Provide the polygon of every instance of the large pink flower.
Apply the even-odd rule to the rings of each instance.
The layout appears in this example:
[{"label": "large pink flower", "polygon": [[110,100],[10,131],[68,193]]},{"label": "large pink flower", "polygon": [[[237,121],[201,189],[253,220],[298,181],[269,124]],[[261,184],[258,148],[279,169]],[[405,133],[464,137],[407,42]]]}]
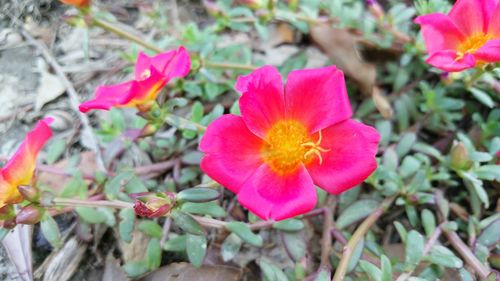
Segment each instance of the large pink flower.
[{"label": "large pink flower", "polygon": [[436,13],[420,16],[415,19],[415,23],[420,24],[427,49],[430,56],[426,61],[430,64],[445,71],[454,72],[460,71],[474,67],[478,64],[500,62],[500,4],[495,0],[458,0],[454,5],[448,15]]},{"label": "large pink flower", "polygon": [[239,77],[235,88],[242,93],[239,103],[242,116],[224,115],[210,124],[200,143],[200,149],[206,153],[201,163],[202,170],[213,179],[230,190],[238,194],[238,199],[241,204],[263,219],[281,220],[305,213],[314,207],[317,200],[314,184],[333,194],[338,194],[364,181],[377,167],[375,156],[380,137],[375,129],[350,119],[352,114],[346,90],[343,73],[334,66],[322,68],[291,71],[285,87],[276,68],[269,66],[265,66],[248,75]]},{"label": "large pink flower", "polygon": [[107,86],[97,87],[95,99],[82,103],[79,107],[80,111],[86,112],[92,109],[101,109],[108,110],[112,107],[136,107],[141,111],[147,110],[155,100],[158,94],[161,90],[172,78],[179,77],[184,77],[190,72],[190,61],[189,54],[183,46],[177,50],[173,50],[150,57],[141,52],[138,56],[134,73],[134,80],[119,84]]},{"label": "large pink flower", "polygon": [[36,158],[39,152],[48,139],[53,135],[49,125],[53,120],[50,118],[45,118],[37,123],[34,129],[27,134],[26,138],[12,157],[2,169],[0,169],[0,208],[4,207],[4,206],[21,202],[23,199],[17,188],[19,185],[30,185],[35,168]]}]

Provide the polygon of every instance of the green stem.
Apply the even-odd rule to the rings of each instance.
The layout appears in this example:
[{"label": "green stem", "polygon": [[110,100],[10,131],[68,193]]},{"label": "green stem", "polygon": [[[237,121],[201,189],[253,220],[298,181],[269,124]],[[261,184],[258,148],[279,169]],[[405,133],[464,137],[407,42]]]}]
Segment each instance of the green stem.
[{"label": "green stem", "polygon": [[101,20],[97,18],[92,18],[92,24],[101,28],[107,31],[115,34],[121,37],[134,42],[146,48],[156,52],[160,54],[163,50],[148,43],[139,37],[128,32],[122,29],[107,22]]},{"label": "green stem", "polygon": [[366,218],[356,230],[351,238],[343,249],[342,257],[336,270],[332,281],[343,281],[346,274],[349,262],[352,256],[354,250],[358,244],[368,231],[371,227],[379,218],[392,203],[395,198],[394,196],[385,199],[382,203],[371,215]]},{"label": "green stem", "polygon": [[204,67],[211,68],[224,68],[229,69],[244,70],[248,70],[252,71],[257,69],[258,67],[253,65],[245,64],[230,63],[222,62],[217,62],[205,61],[203,64]]}]

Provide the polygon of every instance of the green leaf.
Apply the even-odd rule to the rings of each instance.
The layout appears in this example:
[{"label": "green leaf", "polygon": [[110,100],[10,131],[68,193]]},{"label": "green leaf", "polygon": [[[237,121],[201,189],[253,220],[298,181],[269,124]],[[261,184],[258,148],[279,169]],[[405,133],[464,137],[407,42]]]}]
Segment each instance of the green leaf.
[{"label": "green leaf", "polygon": [[499,243],[500,239],[500,219],[497,219],[486,227],[481,233],[477,239],[477,243],[481,244],[487,247],[489,247]]},{"label": "green leaf", "polygon": [[242,240],[251,245],[258,247],[262,247],[263,243],[263,240],[261,236],[254,234],[246,224],[242,222],[232,221],[234,222],[229,222],[226,226],[227,229],[232,232],[239,236]]},{"label": "green leaf", "polygon": [[125,185],[132,178],[133,174],[133,173],[129,171],[127,172],[123,172],[118,174],[110,180],[106,182],[106,183],[104,187],[104,191],[108,199],[116,199],[120,191],[121,187]]},{"label": "green leaf", "polygon": [[61,247],[62,245],[61,236],[58,225],[57,224],[53,218],[47,213],[45,213],[42,220],[41,221],[40,225],[41,231],[44,236],[51,245],[52,247],[57,248]]},{"label": "green leaf", "polygon": [[382,273],[381,270],[371,263],[367,262],[368,261],[361,260],[360,262],[360,266],[363,271],[367,274],[370,280],[375,281],[380,281],[382,277]]},{"label": "green leaf", "polygon": [[275,223],[273,224],[273,228],[284,231],[287,231],[294,232],[302,230],[304,227],[304,223],[301,221],[303,220],[295,219],[286,219],[288,220],[283,220]]},{"label": "green leaf", "polygon": [[354,249],[350,260],[349,261],[347,268],[347,272],[351,272],[356,266],[360,260],[364,248],[365,240],[363,239],[361,239]]},{"label": "green leaf", "polygon": [[282,240],[287,252],[292,259],[293,261],[297,262],[301,260],[304,256],[306,252],[307,245],[302,234],[301,233],[293,232],[284,232],[282,236]]},{"label": "green leaf", "polygon": [[66,143],[64,139],[57,139],[50,144],[48,148],[47,156],[46,160],[48,164],[52,164],[57,160],[58,160],[66,148]]},{"label": "green leaf", "polygon": [[171,216],[176,224],[181,228],[188,233],[195,235],[204,235],[205,232],[198,222],[189,215],[185,213],[178,210],[174,210],[171,212]]},{"label": "green leaf", "polygon": [[161,238],[163,234],[162,227],[155,222],[150,220],[143,220],[137,225],[137,229],[142,232],[150,236],[150,237]]},{"label": "green leaf", "polygon": [[288,279],[281,269],[277,266],[271,262],[265,259],[261,259],[258,263],[262,272],[263,278],[261,278],[265,281],[289,281]]},{"label": "green leaf", "polygon": [[474,174],[467,172],[461,172],[460,174],[464,180],[466,184],[468,183],[469,185],[473,187],[473,189],[478,197],[487,209],[489,205],[489,198],[483,186],[483,182],[477,178]]},{"label": "green leaf", "polygon": [[187,235],[181,235],[171,234],[169,235],[174,237],[169,237],[169,238],[164,244],[163,249],[167,251],[180,252],[185,251],[186,249],[186,243]]},{"label": "green leaf", "polygon": [[417,139],[416,134],[412,132],[408,132],[408,133],[403,134],[399,142],[396,147],[396,152],[399,157],[401,157],[407,154],[410,150],[416,141]]},{"label": "green leaf", "polygon": [[182,211],[193,214],[205,215],[209,215],[213,217],[224,217],[226,214],[225,210],[221,207],[215,202],[209,202],[197,203],[191,202],[187,202],[182,204],[181,209]]},{"label": "green leaf", "polygon": [[108,218],[105,214],[101,212],[96,209],[88,207],[76,207],[75,210],[83,221],[84,221],[91,224],[98,224],[106,222]]},{"label": "green leaf", "polygon": [[496,105],[495,104],[492,98],[485,92],[477,88],[470,88],[469,90],[476,99],[487,107],[492,108]]},{"label": "green leaf", "polygon": [[81,174],[80,172],[76,172],[68,183],[66,184],[61,192],[60,196],[66,198],[70,198],[75,197],[77,196],[81,198],[85,198],[87,193],[87,185],[83,179]]},{"label": "green leaf", "polygon": [[430,210],[426,209],[425,209],[421,212],[421,216],[422,224],[423,226],[427,237],[430,237],[435,230],[436,228],[436,220],[434,215]]},{"label": "green leaf", "polygon": [[474,281],[475,279],[473,278],[471,273],[464,268],[460,268],[462,269],[459,269],[460,280],[463,281]]},{"label": "green leaf", "polygon": [[239,252],[241,248],[242,242],[241,238],[239,238],[236,234],[232,233],[228,235],[222,244],[221,249],[221,255],[223,259],[224,262],[227,262],[233,259]]},{"label": "green leaf", "polygon": [[410,270],[414,269],[419,263],[422,257],[424,249],[424,239],[422,235],[415,230],[411,230],[407,235],[405,251],[405,267]]},{"label": "green leaf", "polygon": [[160,240],[156,238],[152,238],[148,243],[146,250],[146,258],[149,270],[153,270],[158,268],[159,267],[161,263],[162,251],[160,244]]},{"label": "green leaf", "polygon": [[392,281],[392,265],[388,257],[384,255],[381,255],[381,281]]},{"label": "green leaf", "polygon": [[127,209],[122,209],[119,214],[119,216],[121,220],[118,226],[119,230],[120,238],[124,241],[128,243],[132,241],[132,233],[134,228],[135,218],[135,214],[133,209],[131,208],[125,208]]},{"label": "green leaf", "polygon": [[202,264],[206,253],[207,247],[207,241],[204,235],[197,235],[187,234],[186,245],[186,250],[188,257],[189,260],[194,267],[200,267]]},{"label": "green leaf", "polygon": [[129,277],[134,278],[144,274],[145,273],[149,271],[148,264],[149,263],[145,260],[141,260],[139,261],[135,261],[127,262],[123,267],[124,270]]},{"label": "green leaf", "polygon": [[399,172],[402,178],[406,178],[412,175],[419,170],[421,166],[421,162],[414,157],[410,155],[409,155],[405,157],[404,158],[400,167],[399,168]]},{"label": "green leaf", "polygon": [[315,281],[329,281],[331,280],[331,276],[330,272],[323,269],[323,270],[320,271],[314,280]]},{"label": "green leaf", "polygon": [[407,237],[407,231],[403,225],[399,222],[398,221],[394,221],[394,225],[403,243],[406,243]]},{"label": "green leaf", "polygon": [[201,188],[192,188],[186,189],[182,191],[177,194],[177,199],[181,201],[196,202],[198,203],[212,201],[217,199],[220,197],[220,193],[216,190],[215,189],[207,188],[199,187]]},{"label": "green leaf", "polygon": [[443,246],[439,245],[434,245],[430,253],[425,258],[425,260],[435,264],[441,265],[446,267],[455,268],[460,268],[464,265],[463,264],[462,260],[455,256],[455,254],[447,248]]},{"label": "green leaf", "polygon": [[475,171],[476,176],[481,179],[492,181],[494,180],[499,181],[500,181],[500,165],[485,165],[478,167]]},{"label": "green leaf", "polygon": [[108,208],[104,207],[101,207],[97,208],[97,211],[104,215],[106,219],[104,223],[105,223],[110,227],[115,225],[116,223],[115,215],[113,209]]},{"label": "green leaf", "polygon": [[343,211],[338,218],[336,222],[336,226],[340,229],[342,229],[364,218],[369,216],[378,206],[379,202],[369,199],[361,200],[355,202]]}]

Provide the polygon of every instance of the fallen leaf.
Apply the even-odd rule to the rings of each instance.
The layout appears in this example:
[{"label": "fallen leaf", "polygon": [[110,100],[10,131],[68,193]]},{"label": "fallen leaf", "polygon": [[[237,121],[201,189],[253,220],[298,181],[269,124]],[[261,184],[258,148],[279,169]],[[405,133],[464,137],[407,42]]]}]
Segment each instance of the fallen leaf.
[{"label": "fallen leaf", "polygon": [[236,281],[241,280],[242,272],[241,270],[235,267],[221,265],[213,266],[203,266],[200,268],[196,268],[188,263],[172,263],[153,272],[140,279],[142,281],[223,281]]},{"label": "fallen leaf", "polygon": [[33,280],[32,255],[31,246],[33,226],[29,225],[18,225],[11,231],[10,231],[2,241],[2,243],[7,253],[10,260],[15,266],[21,280],[30,281],[28,280]]},{"label": "fallen leaf", "polygon": [[50,73],[46,70],[42,69],[38,87],[37,90],[37,94],[35,102],[35,110],[38,111],[46,104],[52,101],[57,98],[65,92],[65,88],[59,77],[55,75]]},{"label": "fallen leaf", "polygon": [[333,28],[329,24],[323,23],[313,25],[310,29],[311,38],[315,43],[329,58],[332,62],[336,66],[357,83],[362,93],[372,97],[377,108],[384,117],[388,119],[392,117],[393,112],[390,103],[387,99],[376,86],[376,69],[374,65],[366,62],[361,58],[358,52],[357,47],[361,37],[352,33],[346,29]]}]

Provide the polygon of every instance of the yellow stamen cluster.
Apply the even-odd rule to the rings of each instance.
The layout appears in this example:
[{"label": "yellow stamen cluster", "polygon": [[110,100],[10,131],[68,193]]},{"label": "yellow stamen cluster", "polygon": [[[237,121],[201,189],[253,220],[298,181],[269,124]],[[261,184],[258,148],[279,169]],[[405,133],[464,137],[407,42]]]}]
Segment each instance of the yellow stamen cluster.
[{"label": "yellow stamen cluster", "polygon": [[457,60],[462,59],[466,53],[472,54],[474,53],[480,48],[488,41],[494,38],[492,34],[482,33],[477,33],[469,37],[464,41],[460,43],[457,49]]},{"label": "yellow stamen cluster", "polygon": [[311,162],[315,155],[318,157],[321,165],[323,161],[321,153],[329,150],[321,147],[322,135],[320,131],[318,139],[315,143],[309,135],[305,126],[299,122],[294,120],[284,120],[276,123],[268,132],[265,139],[265,144],[262,150],[263,159],[271,168],[275,172],[282,175],[292,173],[297,170],[301,163],[307,164]]}]

